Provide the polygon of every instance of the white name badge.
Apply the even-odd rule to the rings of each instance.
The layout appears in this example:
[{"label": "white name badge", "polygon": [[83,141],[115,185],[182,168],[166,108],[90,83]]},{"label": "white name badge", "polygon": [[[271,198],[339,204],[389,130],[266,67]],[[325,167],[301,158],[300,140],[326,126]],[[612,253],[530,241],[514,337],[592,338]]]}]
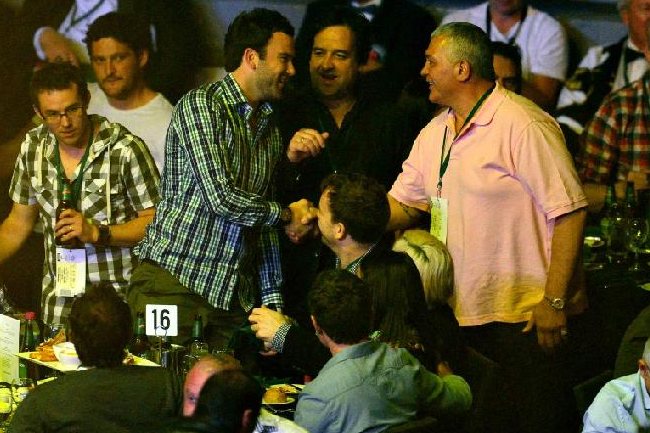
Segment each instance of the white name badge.
[{"label": "white name badge", "polygon": [[430,233],[444,244],[446,244],[447,238],[448,216],[448,199],[431,196],[430,216],[431,215]]},{"label": "white name badge", "polygon": [[74,297],[84,293],[86,282],[86,253],[85,249],[68,249],[61,247],[56,247],[56,269],[55,292],[55,296],[66,297]]},{"label": "white name badge", "polygon": [[145,312],[146,334],[149,336],[178,336],[178,316],[177,305],[167,305],[147,304],[145,308]]}]

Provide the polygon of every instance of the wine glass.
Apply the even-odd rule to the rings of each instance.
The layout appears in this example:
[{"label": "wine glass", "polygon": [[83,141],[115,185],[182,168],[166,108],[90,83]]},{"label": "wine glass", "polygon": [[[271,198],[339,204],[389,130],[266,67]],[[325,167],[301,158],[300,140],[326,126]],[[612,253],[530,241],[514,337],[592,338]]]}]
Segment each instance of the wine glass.
[{"label": "wine glass", "polygon": [[16,405],[20,404],[27,396],[27,395],[35,386],[34,381],[30,378],[20,378],[12,380],[13,401]]},{"label": "wine glass", "polygon": [[11,415],[13,403],[11,389],[7,388],[0,388],[0,426],[4,426]]},{"label": "wine glass", "polygon": [[639,218],[634,218],[629,220],[626,231],[626,236],[627,246],[634,254],[634,262],[629,268],[630,271],[641,271],[641,266],[639,262],[639,250],[644,244],[648,236],[648,223],[645,219]]}]

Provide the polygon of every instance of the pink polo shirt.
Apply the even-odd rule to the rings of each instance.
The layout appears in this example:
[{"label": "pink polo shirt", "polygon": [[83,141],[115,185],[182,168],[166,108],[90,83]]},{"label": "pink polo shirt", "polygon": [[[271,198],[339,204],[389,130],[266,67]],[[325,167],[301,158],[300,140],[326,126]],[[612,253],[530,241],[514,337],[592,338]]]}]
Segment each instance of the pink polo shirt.
[{"label": "pink polo shirt", "polygon": [[[456,289],[452,305],[461,326],[472,326],[497,321],[515,323],[529,320],[533,306],[541,301],[545,288],[555,218],[588,205],[560,130],[555,120],[531,102],[498,86],[488,98],[452,145],[449,166],[443,178],[442,196],[449,200],[449,212],[447,245],[454,260]],[[447,150],[453,138],[453,115],[450,110],[435,117],[421,132],[389,194],[399,201],[429,211],[429,197],[435,196],[439,173],[443,135],[448,125]]]}]

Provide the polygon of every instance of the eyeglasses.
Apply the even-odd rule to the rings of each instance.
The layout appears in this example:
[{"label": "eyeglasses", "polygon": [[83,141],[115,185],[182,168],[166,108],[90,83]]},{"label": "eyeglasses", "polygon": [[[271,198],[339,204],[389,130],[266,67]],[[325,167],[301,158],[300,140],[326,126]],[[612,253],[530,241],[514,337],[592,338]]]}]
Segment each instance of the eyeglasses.
[{"label": "eyeglasses", "polygon": [[81,114],[83,106],[82,104],[77,104],[66,108],[63,112],[49,111],[43,113],[43,116],[47,122],[54,125],[59,124],[65,115],[69,120],[73,118],[77,118]]}]

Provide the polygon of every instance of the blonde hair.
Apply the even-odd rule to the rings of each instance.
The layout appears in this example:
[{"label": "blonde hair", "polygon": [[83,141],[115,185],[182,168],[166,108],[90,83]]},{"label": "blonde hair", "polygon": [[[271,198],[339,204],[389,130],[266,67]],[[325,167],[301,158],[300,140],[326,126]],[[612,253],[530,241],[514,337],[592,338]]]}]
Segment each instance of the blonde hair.
[{"label": "blonde hair", "polygon": [[409,255],[418,269],[423,285],[427,304],[430,308],[436,303],[446,303],[453,294],[454,286],[454,278],[453,261],[445,245],[425,230],[415,229],[404,231],[393,245],[393,251],[403,252]]}]

